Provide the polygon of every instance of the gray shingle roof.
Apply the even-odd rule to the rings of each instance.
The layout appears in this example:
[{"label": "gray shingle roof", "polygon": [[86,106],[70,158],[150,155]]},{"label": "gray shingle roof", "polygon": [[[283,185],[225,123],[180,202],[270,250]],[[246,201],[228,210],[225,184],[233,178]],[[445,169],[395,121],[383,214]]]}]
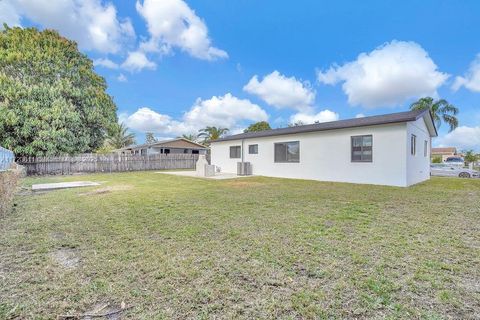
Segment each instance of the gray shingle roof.
[{"label": "gray shingle roof", "polygon": [[216,142],[234,140],[283,135],[310,132],[331,130],[367,126],[387,124],[400,123],[412,121],[415,121],[422,117],[430,111],[427,110],[416,110],[411,111],[373,116],[329,122],[283,128],[268,130],[257,132],[250,132],[227,136],[211,142]]}]

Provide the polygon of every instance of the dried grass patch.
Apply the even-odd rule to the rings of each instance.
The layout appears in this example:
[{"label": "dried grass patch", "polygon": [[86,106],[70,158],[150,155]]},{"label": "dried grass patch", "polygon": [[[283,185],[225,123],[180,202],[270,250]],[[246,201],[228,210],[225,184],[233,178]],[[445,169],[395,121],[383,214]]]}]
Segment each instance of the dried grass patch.
[{"label": "dried grass patch", "polygon": [[121,191],[128,191],[133,189],[134,187],[131,185],[113,185],[115,186],[110,186],[99,188],[96,189],[88,192],[79,193],[80,196],[88,196],[95,195],[104,194]]}]

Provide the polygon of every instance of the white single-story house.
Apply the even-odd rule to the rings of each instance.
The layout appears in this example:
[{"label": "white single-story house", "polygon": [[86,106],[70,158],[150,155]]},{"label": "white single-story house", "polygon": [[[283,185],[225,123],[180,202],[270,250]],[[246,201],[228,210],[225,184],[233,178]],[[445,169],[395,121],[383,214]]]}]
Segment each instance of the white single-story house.
[{"label": "white single-story house", "polygon": [[132,146],[116,150],[117,153],[124,154],[146,155],[159,154],[207,154],[207,147],[198,143],[194,142],[184,138],[177,138],[175,139],[160,141],[154,143]]},{"label": "white single-story house", "polygon": [[438,136],[431,113],[427,110],[423,111],[412,111],[306,125],[233,135],[216,140],[211,143],[211,164],[218,166],[222,172],[237,173],[237,162],[249,162],[254,175],[327,181],[396,186],[407,187],[430,178],[430,162],[431,138]]}]

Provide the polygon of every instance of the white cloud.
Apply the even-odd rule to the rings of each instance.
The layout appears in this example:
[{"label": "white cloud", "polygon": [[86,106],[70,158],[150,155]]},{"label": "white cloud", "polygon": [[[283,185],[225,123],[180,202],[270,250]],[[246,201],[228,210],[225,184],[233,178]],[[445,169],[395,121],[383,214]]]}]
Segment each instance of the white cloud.
[{"label": "white cloud", "polygon": [[207,60],[214,60],[220,58],[227,58],[228,54],[224,51],[214,47],[211,44],[211,40],[208,35],[208,30],[203,20],[197,16],[193,10],[183,0],[147,0],[141,1],[137,0],[136,5],[137,12],[145,19],[151,37],[149,41],[142,43],[140,49],[149,52],[158,52],[163,54],[171,52],[172,48],[178,48],[197,58]]},{"label": "white cloud", "polygon": [[[113,54],[124,53],[135,38],[135,31],[129,18],[124,19],[118,16],[116,7],[113,3],[106,0],[0,0],[0,31],[2,23],[6,22],[10,25],[19,25],[23,18],[40,27],[58,30],[61,35],[76,41],[82,50]],[[207,27],[204,21],[182,0],[137,0],[136,7],[139,14],[145,19],[150,38],[140,43],[136,51],[131,52],[122,66],[130,71],[138,71],[144,69],[153,69],[157,66],[147,58],[147,54],[153,52],[164,54],[172,53],[174,48],[179,48],[194,57],[206,60],[212,60],[229,57],[226,52],[212,46]],[[96,60],[96,65],[117,70],[119,65],[106,58]]]},{"label": "white cloud", "polygon": [[144,69],[149,69],[153,70],[156,69],[156,64],[148,59],[144,52],[138,51],[132,51],[134,52],[129,52],[127,57],[125,61],[123,62],[121,66],[125,69],[131,71],[131,72],[140,71]]},{"label": "white cloud", "polygon": [[3,30],[3,24],[6,23],[9,27],[15,26],[19,26],[21,18],[19,14],[11,1],[0,0],[0,30]]},{"label": "white cloud", "polygon": [[110,69],[118,69],[119,67],[119,65],[111,60],[107,58],[101,58],[99,59],[95,59],[93,62],[94,66],[99,66]]},{"label": "white cloud", "polygon": [[366,116],[362,113],[360,113],[356,115],[355,118],[362,118]]},{"label": "white cloud", "polygon": [[327,109],[314,114],[306,113],[299,113],[295,114],[290,117],[290,123],[296,123],[300,122],[304,124],[312,124],[318,122],[326,122],[335,121],[339,119],[339,117],[338,113],[336,113]]},{"label": "white cloud", "polygon": [[172,125],[176,126],[179,123],[174,121],[170,116],[158,113],[151,109],[147,107],[143,107],[138,109],[135,113],[127,117],[125,121],[130,128],[141,131],[146,132],[153,132],[172,133],[173,130]]},{"label": "white cloud", "polygon": [[147,107],[140,108],[126,119],[126,123],[130,128],[145,132],[150,131],[167,135],[179,135],[185,133],[195,133],[200,129],[209,126],[225,127],[233,131],[241,127],[242,121],[264,121],[268,120],[268,116],[266,112],[257,105],[246,99],[240,99],[228,93],[223,96],[215,96],[206,100],[198,99],[188,112],[185,112],[181,120],[176,120],[167,115],[159,113]]},{"label": "white cloud", "polygon": [[480,126],[475,127],[461,126],[441,137],[436,138],[435,144],[441,147],[456,147],[461,150],[467,149],[473,149],[480,152]]},{"label": "white cloud", "polygon": [[126,82],[128,81],[127,77],[123,74],[119,74],[116,79],[118,80],[116,81],[122,82]]},{"label": "white cloud", "polygon": [[480,92],[480,54],[478,54],[473,62],[472,61],[467,72],[463,77],[457,76],[453,85],[452,89],[456,91],[463,86],[468,89],[475,92]]},{"label": "white cloud", "polygon": [[276,71],[271,72],[273,73],[266,75],[260,82],[256,74],[244,87],[243,90],[260,98],[270,105],[279,108],[291,108],[300,111],[310,111],[314,102],[316,93],[310,86],[308,82],[303,82],[293,77],[287,77]]},{"label": "white cloud", "polygon": [[392,41],[381,46],[369,53],[361,53],[355,61],[349,62],[341,66],[336,65],[324,72],[318,72],[318,78],[319,82],[331,85],[341,82],[343,90],[348,97],[349,105],[361,105],[368,108],[395,106],[405,103],[408,99],[426,96],[437,96],[437,90],[447,79],[449,75],[438,71],[437,67],[428,54],[421,46],[414,42]]},{"label": "white cloud", "polygon": [[19,16],[24,17],[36,24],[38,24],[45,28],[50,28],[58,30],[60,34],[70,39],[77,41],[80,47],[85,50],[93,50],[105,53],[116,53],[120,51],[124,43],[135,37],[135,33],[132,25],[129,19],[120,19],[117,15],[116,7],[110,3],[104,3],[100,0],[3,0],[8,4],[15,8],[15,14]]},{"label": "white cloud", "polygon": [[228,93],[222,97],[213,96],[211,99],[205,100],[198,99],[192,108],[184,116],[185,123],[202,128],[202,127],[215,125],[229,128],[233,128],[237,124],[239,120],[264,121],[268,120],[268,116],[266,112],[257,105],[252,103],[247,99],[240,99],[231,95],[232,94]]}]

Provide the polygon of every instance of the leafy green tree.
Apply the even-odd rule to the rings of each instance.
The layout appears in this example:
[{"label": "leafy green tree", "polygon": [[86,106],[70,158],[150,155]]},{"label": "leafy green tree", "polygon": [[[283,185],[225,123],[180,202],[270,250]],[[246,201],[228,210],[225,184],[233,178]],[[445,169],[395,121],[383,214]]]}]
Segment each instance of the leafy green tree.
[{"label": "leafy green tree", "polygon": [[146,132],[146,136],[145,143],[148,144],[152,144],[157,142],[157,139],[155,138],[153,133],[151,132]]},{"label": "leafy green tree", "polygon": [[115,149],[115,148],[111,146],[107,143],[104,144],[104,145],[96,150],[95,149],[95,153],[100,154],[108,154],[112,153]]},{"label": "leafy green tree", "polygon": [[32,156],[81,153],[95,150],[102,146],[109,129],[117,122],[116,107],[112,99],[106,92],[106,81],[94,72],[92,61],[79,51],[76,43],[60,36],[56,31],[46,30],[41,32],[34,28],[10,28],[5,25],[5,30],[0,32],[0,140],[3,146],[13,150],[16,154]]},{"label": "leafy green tree", "polygon": [[450,128],[450,132],[458,127],[458,120],[456,116],[459,112],[459,109],[444,99],[435,100],[430,97],[424,97],[415,102],[411,104],[410,109],[413,110],[422,110],[429,109],[433,116],[433,118],[437,127],[440,127],[442,122],[446,123]]},{"label": "leafy green tree", "polygon": [[198,136],[194,134],[184,134],[178,138],[183,138],[189,140],[193,142],[196,142],[198,138]]},{"label": "leafy green tree", "polygon": [[271,128],[268,122],[264,121],[261,121],[250,125],[247,129],[244,130],[244,133],[251,132],[256,132],[260,131],[271,130]]},{"label": "leafy green tree", "polygon": [[106,141],[107,145],[115,149],[118,149],[130,146],[135,144],[135,134],[127,131],[129,130],[123,123],[119,124],[117,123],[110,131],[110,133]]},{"label": "leafy green tree", "polygon": [[226,128],[215,127],[213,126],[209,126],[205,128],[200,130],[199,131],[198,137],[204,139],[204,143],[209,144],[210,142],[211,141],[216,140],[220,138],[230,130]]},{"label": "leafy green tree", "polygon": [[479,159],[479,155],[475,154],[473,150],[469,150],[464,153],[464,158],[465,162],[470,163],[474,163],[478,161]]}]

